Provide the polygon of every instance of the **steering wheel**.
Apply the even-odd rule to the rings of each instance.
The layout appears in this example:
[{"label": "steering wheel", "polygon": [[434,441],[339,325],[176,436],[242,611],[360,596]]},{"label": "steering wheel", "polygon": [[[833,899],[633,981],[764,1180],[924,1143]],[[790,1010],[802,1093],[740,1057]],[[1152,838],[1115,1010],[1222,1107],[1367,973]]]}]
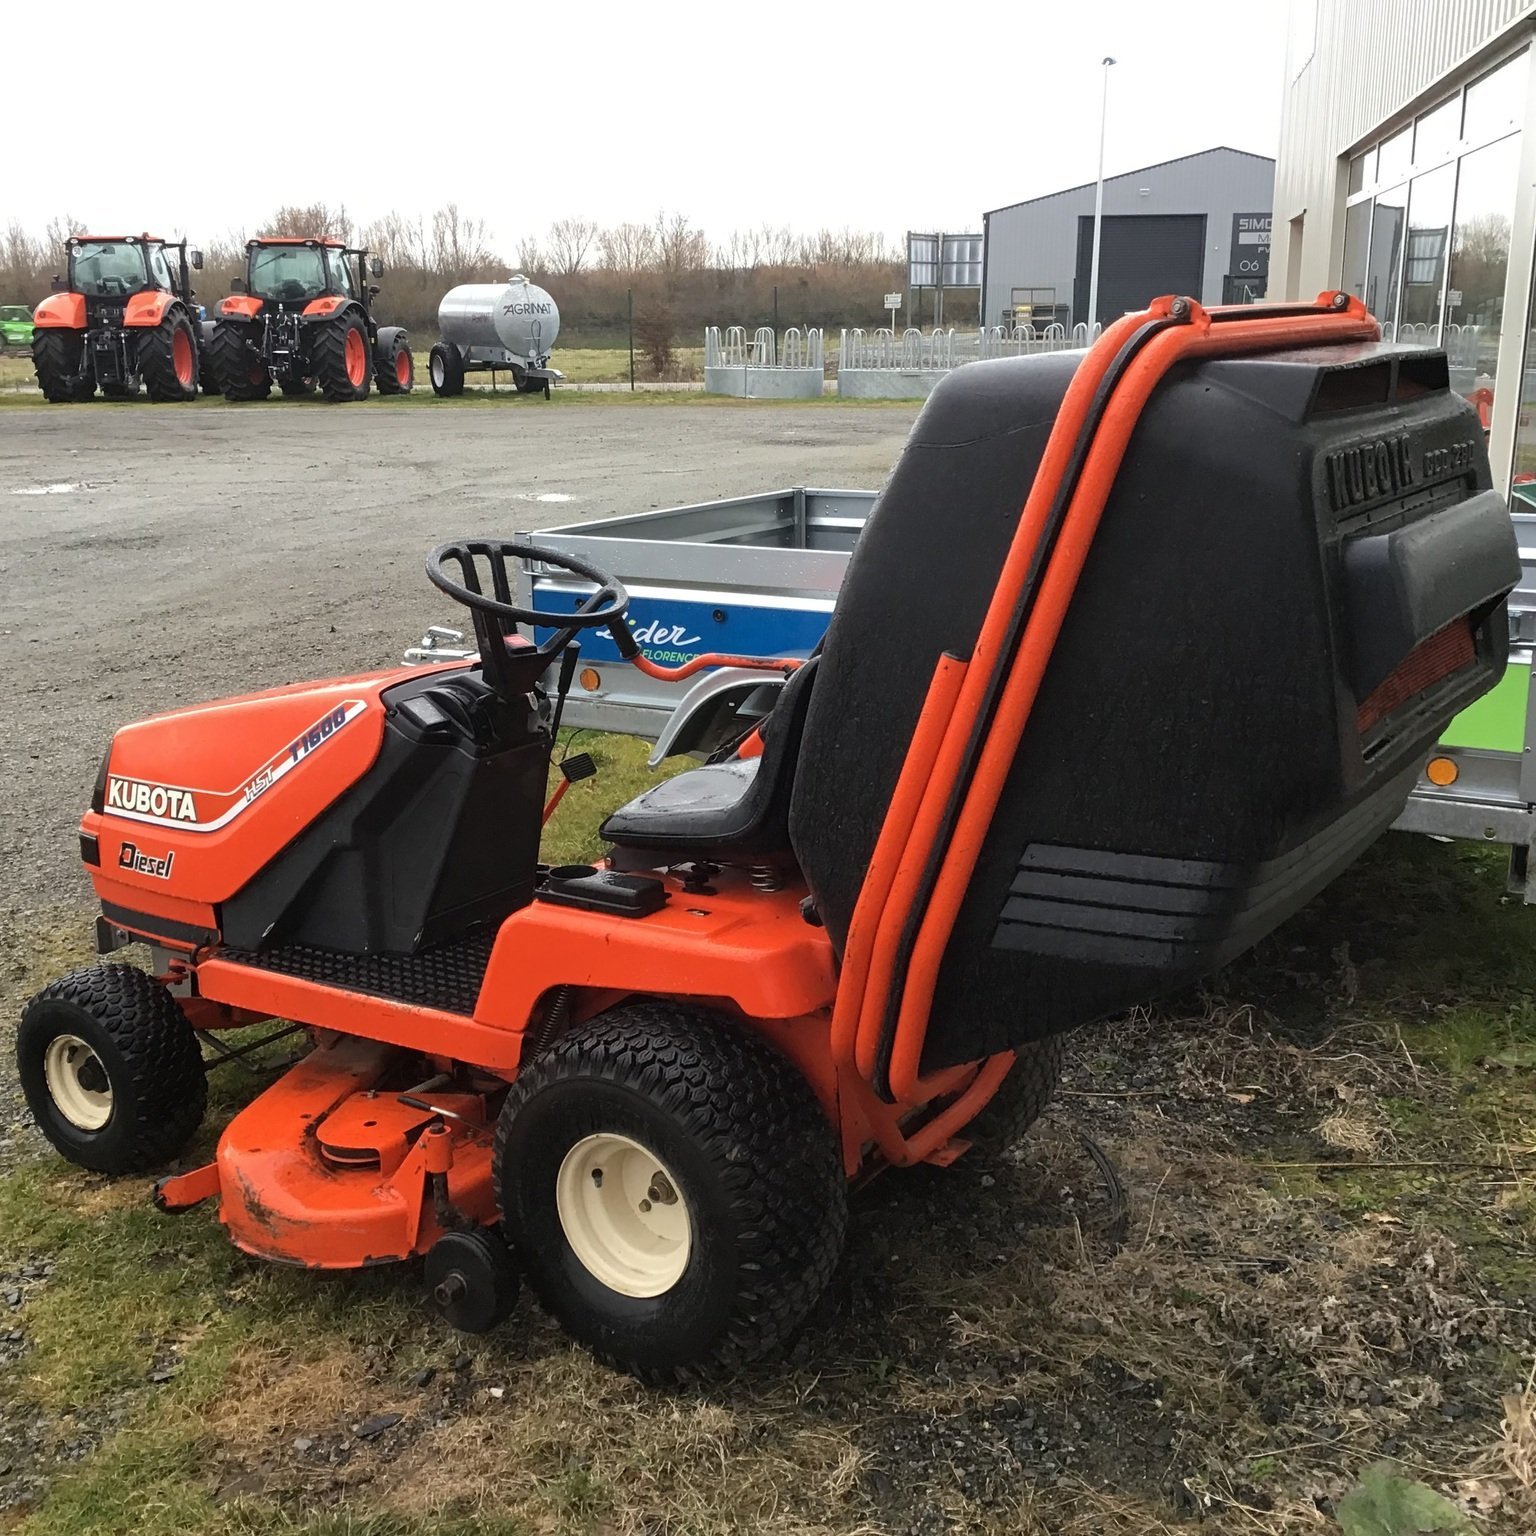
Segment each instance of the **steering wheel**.
[{"label": "steering wheel", "polygon": [[[541,667],[565,650],[579,630],[607,627],[625,657],[639,650],[624,619],[630,596],[617,578],[577,558],[524,541],[492,538],[468,538],[439,545],[427,558],[426,575],[439,590],[471,610],[483,664],[494,669],[513,691],[524,691],[510,675],[511,658],[525,658]],[[554,612],[513,603],[507,559],[532,559],[594,583],[599,589],[570,612]],[[508,649],[518,623],[555,630],[541,645]],[[487,592],[481,580],[480,562],[489,569],[491,591]],[[450,573],[449,566],[457,567],[457,575]]]}]

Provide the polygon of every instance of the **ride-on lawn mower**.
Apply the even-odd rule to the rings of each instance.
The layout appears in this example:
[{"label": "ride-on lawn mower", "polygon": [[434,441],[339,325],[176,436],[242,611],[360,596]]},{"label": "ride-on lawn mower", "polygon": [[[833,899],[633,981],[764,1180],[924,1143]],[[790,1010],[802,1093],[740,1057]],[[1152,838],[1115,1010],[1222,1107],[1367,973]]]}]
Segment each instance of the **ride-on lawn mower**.
[{"label": "ride-on lawn mower", "polygon": [[[658,674],[627,626],[620,582],[580,561],[497,539],[464,539],[433,551],[429,579],[472,612],[478,659],[292,687],[160,715],[117,732],[81,826],[82,855],[101,901],[100,948],[147,940],[158,974],[107,964],[64,976],[30,1003],[19,1030],[20,1072],[31,1107],[54,1146],[82,1166],[118,1173],[161,1166],[189,1142],[205,1103],[200,1036],[274,1019],[307,1028],[311,1050],[228,1124],[213,1161],[156,1185],[167,1212],[215,1199],[232,1240],[254,1256],[314,1268],[351,1268],[422,1256],[433,1301],[459,1327],[488,1328],[508,1314],[520,1270],[552,1314],[603,1358],[651,1379],[735,1365],[781,1344],[804,1319],[839,1259],[849,1183],[886,1165],[948,1164],[974,1140],[1015,1134],[1051,1093],[1062,1032],[1188,982],[1251,947],[1341,870],[1394,819],[1442,725],[1500,677],[1507,653],[1505,598],[1520,570],[1473,409],[1450,392],[1442,353],[1383,345],[1359,301],[1325,293],[1316,304],[1211,310],[1174,298],[1113,324],[1090,352],[968,365],[933,392],[856,548],[822,652],[802,664],[710,656],[691,661],[791,670],[768,720],[729,755],[651,788],[604,823],[613,854],[597,867],[539,864],[540,811],[555,732],[583,631],[605,626],[633,665]],[[507,562],[533,554],[587,589],[574,615],[518,607]]]},{"label": "ride-on lawn mower", "polygon": [[32,354],[40,387],[47,401],[58,403],[90,400],[98,386],[108,398],[127,398],[143,388],[154,401],[182,401],[196,399],[202,367],[202,336],[189,275],[202,267],[202,253],[188,248],[185,240],[173,243],[146,234],[134,236],[71,236],[65,243],[67,274],[54,278],[54,292],[40,303],[33,316]]},{"label": "ride-on lawn mower", "polygon": [[368,281],[383,274],[380,259],[332,238],[265,237],[247,241],[246,276],[232,280],[232,294],[217,303],[210,350],[221,391],[231,401],[266,399],[275,380],[284,396],[304,396],[319,390],[327,401],[342,402],[367,398],[371,380],[383,395],[408,394],[414,385],[414,365],[405,328],[378,326],[371,305],[379,290]]}]

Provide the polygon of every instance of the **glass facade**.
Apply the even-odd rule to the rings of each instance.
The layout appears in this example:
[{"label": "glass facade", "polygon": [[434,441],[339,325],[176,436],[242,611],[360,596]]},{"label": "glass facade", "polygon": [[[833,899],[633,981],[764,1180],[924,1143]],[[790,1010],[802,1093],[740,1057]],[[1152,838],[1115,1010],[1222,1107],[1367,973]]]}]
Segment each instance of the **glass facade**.
[{"label": "glass facade", "polygon": [[1508,261],[1510,228],[1515,202],[1528,61],[1523,51],[1420,113],[1415,121],[1350,159],[1341,284],[1367,304],[1388,337],[1443,345],[1449,355],[1453,387],[1478,402],[1487,423],[1494,395]]}]

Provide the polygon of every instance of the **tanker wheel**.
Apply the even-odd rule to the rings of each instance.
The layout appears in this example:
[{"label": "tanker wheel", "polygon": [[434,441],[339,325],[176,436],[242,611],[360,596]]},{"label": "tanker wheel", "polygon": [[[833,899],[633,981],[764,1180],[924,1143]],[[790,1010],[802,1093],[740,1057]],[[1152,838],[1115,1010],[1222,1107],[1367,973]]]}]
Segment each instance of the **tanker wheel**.
[{"label": "tanker wheel", "polygon": [[369,346],[366,330],[359,315],[350,311],[333,320],[314,323],[311,351],[315,379],[326,400],[336,403],[365,399],[369,392],[370,368]]},{"label": "tanker wheel", "polygon": [[315,394],[316,386],[314,379],[310,378],[303,378],[298,380],[282,381],[279,386],[283,396],[291,398],[309,396]]},{"label": "tanker wheel", "polygon": [[248,401],[265,399],[270,394],[271,380],[266,366],[251,344],[249,328],[239,322],[219,321],[215,325],[208,347],[210,364],[221,393],[230,401]]},{"label": "tanker wheel", "polygon": [[837,1136],[803,1075],[746,1025],[671,1003],[625,1003],[561,1035],[513,1084],[498,1120],[493,1176],[506,1234],[543,1306],[604,1361],[648,1381],[674,1381],[731,1370],[786,1343],[803,1323],[838,1263],[846,1224],[846,1189]]},{"label": "tanker wheel", "polygon": [[548,386],[546,380],[542,378],[530,378],[526,370],[514,367],[513,372],[515,388],[517,392],[526,394],[547,393]]},{"label": "tanker wheel", "polygon": [[381,345],[375,353],[375,382],[380,395],[397,395],[410,393],[414,385],[414,360],[405,336],[397,332],[388,343]]},{"label": "tanker wheel", "polygon": [[440,397],[460,396],[464,390],[465,374],[462,358],[456,348],[441,342],[433,346],[429,354],[429,378],[434,394]]},{"label": "tanker wheel", "polygon": [[163,985],[141,970],[125,965],[97,965],[74,971],[44,988],[27,1006],[16,1033],[18,1073],[27,1102],[43,1134],[64,1157],[82,1167],[113,1174],[141,1172],[167,1161],[185,1147],[201,1123],[206,1101],[205,1070],[195,1034],[181,1006]]},{"label": "tanker wheel", "polygon": [[981,1147],[1001,1151],[1017,1142],[1040,1117],[1056,1092],[1065,1060],[1066,1036],[1059,1033],[1015,1047],[1015,1062],[994,1096],[959,1135]]},{"label": "tanker wheel", "polygon": [[142,333],[138,346],[139,370],[150,399],[159,402],[188,401],[196,398],[198,391],[198,347],[191,323],[182,312],[174,310],[166,315],[159,327]]},{"label": "tanker wheel", "polygon": [[50,328],[36,330],[32,350],[35,371],[43,394],[48,401],[55,403],[77,402],[90,399],[94,389],[90,380],[79,377],[83,355],[83,334],[76,330]]}]

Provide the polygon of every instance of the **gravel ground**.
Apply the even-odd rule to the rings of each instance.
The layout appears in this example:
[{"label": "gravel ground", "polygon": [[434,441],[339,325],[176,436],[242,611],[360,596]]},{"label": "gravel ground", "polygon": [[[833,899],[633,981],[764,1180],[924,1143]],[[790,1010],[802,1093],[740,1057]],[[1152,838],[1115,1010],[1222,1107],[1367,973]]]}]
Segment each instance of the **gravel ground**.
[{"label": "gravel ground", "polygon": [[456,622],[459,611],[429,588],[421,568],[428,547],[454,535],[524,529],[797,483],[877,487],[897,454],[916,408],[580,406],[559,402],[444,410],[404,407],[193,410],[94,407],[8,410],[0,415],[0,577],[7,586],[0,631],[11,661],[0,680],[0,715],[11,727],[0,780],[0,817],[10,854],[0,913],[11,917],[68,892],[86,897],[72,832],[112,730],[148,712],[223,694],[390,664],[430,621]]}]

